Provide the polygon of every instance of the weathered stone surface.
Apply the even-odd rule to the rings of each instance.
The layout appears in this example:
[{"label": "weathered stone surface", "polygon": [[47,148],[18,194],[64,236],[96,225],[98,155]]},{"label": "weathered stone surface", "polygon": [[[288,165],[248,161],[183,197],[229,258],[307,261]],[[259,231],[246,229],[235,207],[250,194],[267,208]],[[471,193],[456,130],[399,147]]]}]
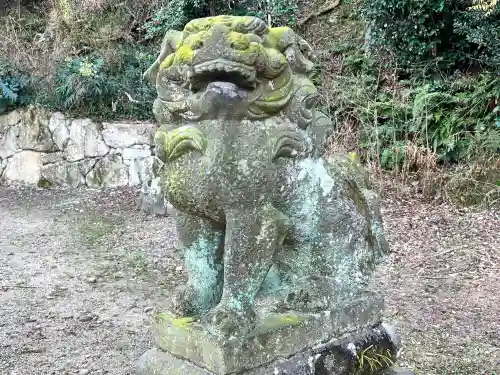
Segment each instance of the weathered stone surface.
[{"label": "weathered stone surface", "polygon": [[124,163],[129,166],[129,186],[139,186],[151,179],[151,171],[154,159],[151,155],[148,157],[137,158],[131,159],[124,159]]},{"label": "weathered stone surface", "polygon": [[[45,180],[55,185],[75,186],[86,185],[87,174],[100,159],[107,155],[115,155],[111,158],[105,158],[97,165],[98,169],[88,177],[91,187],[100,187],[101,176],[105,186],[138,186],[151,179],[151,171],[153,160],[151,146],[154,124],[106,124],[108,136],[115,141],[115,145],[125,145],[125,148],[110,148],[103,140],[101,124],[88,119],[71,119],[59,112],[51,113],[38,107],[31,106],[25,109],[14,111],[0,117],[1,130],[5,132],[0,134],[0,175],[5,171],[8,159],[23,151],[31,151],[41,153],[36,159],[41,159],[41,167],[37,164],[29,170],[32,175],[42,175]],[[9,183],[9,181],[3,178],[1,183]],[[36,166],[40,167],[38,171],[34,172]],[[11,170],[9,176],[13,175]]]},{"label": "weathered stone surface", "polygon": [[19,130],[17,142],[18,149],[41,151],[48,152],[57,150],[57,148],[53,141],[49,128],[49,114],[47,110],[36,106],[29,106],[25,112],[24,112],[20,123],[16,126]]},{"label": "weathered stone surface", "polygon": [[193,364],[174,356],[169,353],[156,348],[153,348],[142,355],[136,364],[135,375],[171,375],[173,374],[178,375],[213,375],[213,374]]},{"label": "weathered stone surface", "polygon": [[60,161],[53,164],[43,165],[41,172],[42,177],[54,185],[68,186],[74,188],[78,187],[86,183],[85,177],[96,164],[96,159],[87,159],[82,161],[74,162]]},{"label": "weathered stone surface", "polygon": [[70,136],[69,128],[71,124],[71,120],[67,119],[62,113],[56,111],[51,117],[49,123],[49,129],[52,134],[52,138],[54,142],[60,150],[64,150],[67,146]]},{"label": "weathered stone surface", "polygon": [[201,368],[160,349],[154,348],[148,351],[141,356],[136,365],[135,372],[136,375],[173,375],[171,374],[180,375],[213,375],[213,374]]},{"label": "weathered stone surface", "polygon": [[151,156],[151,147],[148,145],[136,145],[138,146],[134,146],[127,148],[123,149],[121,152],[124,159],[125,160],[129,160],[146,158]]},{"label": "weathered stone surface", "polygon": [[14,126],[6,129],[6,131],[2,138],[0,138],[0,158],[6,159],[14,155],[18,149],[17,140],[19,133],[19,128]]},{"label": "weathered stone surface", "polygon": [[34,106],[29,106],[24,113],[15,111],[0,117],[2,123],[6,124],[3,136],[0,140],[0,158],[6,158],[12,156],[18,151],[23,150],[44,151],[46,152],[55,151],[57,148],[52,139],[48,126],[47,111]]},{"label": "weathered stone surface", "polygon": [[109,148],[103,140],[99,129],[98,128],[97,124],[88,119],[76,119],[71,122],[70,131],[70,136],[65,153],[66,159],[71,162],[81,160],[87,157],[97,157],[106,155],[109,151]]},{"label": "weathered stone surface", "polygon": [[56,163],[59,162],[63,160],[63,152],[54,152],[52,153],[42,153],[41,156],[42,163],[43,165]]},{"label": "weathered stone surface", "polygon": [[[316,343],[315,345],[307,344],[299,351],[284,357],[276,357],[268,362],[251,361],[253,351],[248,352],[248,346],[245,342],[239,343],[216,343],[205,347],[202,353],[208,360],[202,365],[192,362],[189,357],[175,355],[160,348],[144,353],[138,362],[136,370],[136,374],[140,375],[167,374],[175,373],[195,375],[225,375],[229,374],[250,375],[343,375],[381,373],[388,374],[399,369],[392,368],[399,347],[393,342],[382,326],[376,324],[371,327],[367,326],[362,329],[345,333],[337,333],[328,340]],[[216,367],[218,359],[228,355],[227,364],[234,364],[240,358],[245,358],[246,365],[244,369],[236,369]],[[260,343],[262,352],[269,352],[273,350],[273,345],[277,339],[268,341],[266,335],[259,337],[258,333],[252,338]],[[197,331],[196,325],[184,319],[174,323],[179,330]],[[229,353],[235,353],[237,359],[231,357]],[[282,337],[278,329],[278,338]],[[404,374],[412,375],[411,371]],[[286,336],[284,340],[291,341]],[[281,322],[282,327],[287,325]]]},{"label": "weathered stone surface", "polygon": [[154,159],[151,155],[151,146],[147,145],[137,145],[123,149],[122,154],[124,161],[129,167],[129,186],[139,186],[151,179],[151,171]]},{"label": "weathered stone surface", "polygon": [[259,311],[256,328],[244,338],[238,337],[224,339],[210,332],[211,328],[184,318],[175,318],[168,314],[160,314],[156,321],[155,343],[161,349],[169,352],[178,357],[185,358],[196,365],[219,375],[223,375],[253,369],[282,358],[288,358],[307,348],[343,335],[377,325],[381,318],[383,307],[383,300],[377,295],[367,294],[363,298],[353,301],[350,305],[343,308],[315,314],[309,314],[289,312],[281,313],[272,313],[267,310]]},{"label": "weathered stone surface", "polygon": [[119,155],[108,155],[97,161],[94,167],[86,177],[86,182],[87,186],[92,188],[105,187],[111,187],[126,186],[128,183],[128,166],[123,162],[123,158]]},{"label": "weathered stone surface", "polygon": [[414,375],[416,374],[412,371],[408,369],[399,367],[393,367],[383,372],[383,375]]},{"label": "weathered stone surface", "polygon": [[40,181],[42,164],[41,157],[41,153],[33,151],[21,151],[10,158],[6,168],[2,177],[9,183],[36,184]]},{"label": "weathered stone surface", "polygon": [[149,145],[153,143],[153,137],[156,129],[156,125],[151,123],[103,123],[104,130],[102,132],[104,140],[109,147],[116,148],[129,148],[135,145]]},{"label": "weathered stone surface", "polygon": [[159,216],[163,216],[167,215],[167,203],[160,185],[162,180],[160,178],[151,176],[150,179],[146,180],[142,185],[141,192],[138,203],[138,207],[141,211]]},{"label": "weathered stone surface", "polygon": [[[388,251],[377,195],[372,189],[367,175],[355,155],[333,155],[328,161],[324,158],[327,137],[332,125],[331,120],[316,108],[318,92],[310,78],[315,58],[310,45],[287,27],[270,28],[260,19],[253,17],[218,16],[191,21],[183,30],[166,32],[158,59],[144,75],[157,86],[158,97],[152,108],[161,126],[155,134],[156,155],[165,165],[155,170],[153,180],[160,178],[159,188],[177,210],[178,229],[189,277],[187,284],[176,293],[172,306],[177,314],[197,318],[210,335],[203,335],[191,325],[190,333],[178,340],[172,330],[158,335],[155,343],[163,349],[219,374],[224,374],[291,355],[316,342],[375,324],[371,319],[361,319],[359,326],[350,327],[349,320],[360,318],[356,312],[344,313],[365,292],[375,267]],[[328,316],[339,324],[329,324],[324,321],[314,327],[298,325],[290,328],[286,337],[275,332],[267,336],[256,333],[263,321],[275,317],[275,310],[297,316]],[[245,346],[230,351],[232,341]],[[368,310],[379,318],[379,309]]]},{"label": "weathered stone surface", "polygon": [[159,216],[164,216],[166,215],[175,216],[177,212],[175,208],[165,199],[165,195],[162,186],[162,180],[159,175],[164,163],[158,158],[155,155],[152,159],[152,165],[149,171],[149,177],[143,181],[140,196],[138,202],[138,207],[141,211]]},{"label": "weathered stone surface", "polygon": [[14,110],[5,115],[0,116],[0,133],[4,133],[7,128],[13,126],[17,124],[21,121],[22,117],[22,113],[18,110]]},{"label": "weathered stone surface", "polygon": [[0,158],[0,182],[1,184],[2,180],[3,173],[5,170],[7,166],[8,159],[4,159]]}]

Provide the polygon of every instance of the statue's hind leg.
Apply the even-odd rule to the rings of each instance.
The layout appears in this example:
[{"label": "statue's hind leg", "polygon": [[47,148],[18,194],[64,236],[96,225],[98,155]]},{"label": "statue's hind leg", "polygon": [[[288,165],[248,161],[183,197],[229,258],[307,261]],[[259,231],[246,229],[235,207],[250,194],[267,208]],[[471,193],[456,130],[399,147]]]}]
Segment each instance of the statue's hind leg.
[{"label": "statue's hind leg", "polygon": [[222,257],[224,234],[223,226],[217,224],[207,219],[196,217],[180,212],[177,221],[177,230],[183,246],[184,257],[189,277],[187,284],[178,290],[174,300],[174,306],[177,313],[190,316],[197,316],[206,312],[217,305],[221,297],[223,277]]}]

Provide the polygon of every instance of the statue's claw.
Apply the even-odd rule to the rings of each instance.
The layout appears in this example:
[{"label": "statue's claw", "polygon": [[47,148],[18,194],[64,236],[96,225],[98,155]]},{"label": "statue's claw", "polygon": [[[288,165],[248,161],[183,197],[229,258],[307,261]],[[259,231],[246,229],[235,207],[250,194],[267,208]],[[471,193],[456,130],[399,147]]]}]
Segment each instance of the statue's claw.
[{"label": "statue's claw", "polygon": [[188,285],[189,286],[181,286],[176,289],[173,296],[172,301],[172,311],[181,316],[193,316],[197,314],[196,303],[198,300],[198,295],[192,287]]},{"label": "statue's claw", "polygon": [[255,326],[256,316],[254,310],[249,306],[242,309],[235,309],[227,307],[223,304],[220,304],[204,316],[204,322],[210,327],[208,327],[213,333],[225,338],[234,337],[239,337],[244,336],[253,330]]}]

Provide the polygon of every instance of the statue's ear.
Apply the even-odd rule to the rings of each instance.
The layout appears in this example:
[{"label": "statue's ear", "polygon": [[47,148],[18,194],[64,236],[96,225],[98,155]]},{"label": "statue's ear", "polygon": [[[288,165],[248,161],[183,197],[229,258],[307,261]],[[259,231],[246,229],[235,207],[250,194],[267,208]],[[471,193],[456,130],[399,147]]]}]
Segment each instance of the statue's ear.
[{"label": "statue's ear", "polygon": [[304,137],[300,134],[291,131],[287,131],[280,135],[277,139],[273,149],[273,154],[272,161],[276,160],[280,158],[294,158],[305,153],[307,150],[307,143]]},{"label": "statue's ear", "polygon": [[152,84],[155,85],[156,83],[156,78],[158,73],[159,65],[156,60],[147,70],[143,75],[143,79],[148,81]]},{"label": "statue's ear", "polygon": [[177,47],[183,36],[183,34],[181,31],[173,30],[168,30],[163,39],[160,52],[156,60],[147,70],[143,75],[143,78],[155,85],[160,65],[168,56],[176,51]]}]

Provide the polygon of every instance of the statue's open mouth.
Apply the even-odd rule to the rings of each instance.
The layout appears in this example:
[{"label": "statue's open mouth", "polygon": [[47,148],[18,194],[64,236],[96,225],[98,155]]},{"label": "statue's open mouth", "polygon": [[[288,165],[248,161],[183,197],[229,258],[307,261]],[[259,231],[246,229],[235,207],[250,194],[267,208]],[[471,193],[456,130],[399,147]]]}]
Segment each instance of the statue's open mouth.
[{"label": "statue's open mouth", "polygon": [[256,80],[256,72],[255,68],[236,62],[224,59],[217,59],[195,65],[192,70],[188,73],[189,76],[190,88],[195,91],[199,91],[205,89],[207,85],[211,82],[217,81],[230,82],[242,88],[251,89],[255,88]]}]

